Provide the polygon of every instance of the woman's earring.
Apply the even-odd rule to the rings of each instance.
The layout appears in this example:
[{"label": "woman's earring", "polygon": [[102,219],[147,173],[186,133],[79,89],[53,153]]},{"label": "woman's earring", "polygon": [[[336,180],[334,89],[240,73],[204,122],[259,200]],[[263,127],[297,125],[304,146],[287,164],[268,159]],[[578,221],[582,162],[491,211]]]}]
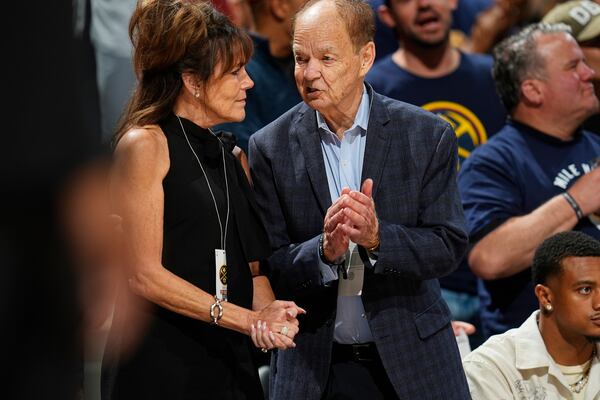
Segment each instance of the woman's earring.
[{"label": "woman's earring", "polygon": [[194,96],[195,98],[199,98],[200,95],[198,90],[196,90],[194,94]]},{"label": "woman's earring", "polygon": [[545,311],[549,313],[553,311],[553,306],[550,304],[546,304],[544,307]]}]

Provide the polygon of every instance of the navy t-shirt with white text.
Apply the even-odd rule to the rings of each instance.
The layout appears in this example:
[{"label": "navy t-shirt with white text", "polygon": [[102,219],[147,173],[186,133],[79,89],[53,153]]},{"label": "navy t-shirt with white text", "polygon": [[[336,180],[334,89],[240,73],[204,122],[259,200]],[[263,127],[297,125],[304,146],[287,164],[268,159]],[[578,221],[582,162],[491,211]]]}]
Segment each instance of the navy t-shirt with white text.
[{"label": "navy t-shirt with white text", "polygon": [[[459,173],[458,184],[463,203],[468,230],[473,243],[510,218],[527,215],[553,197],[565,191],[578,179],[591,169],[594,160],[600,156],[600,137],[580,129],[572,141],[563,141],[515,121],[510,122],[485,145],[479,148],[465,161]],[[539,305],[534,293],[530,267],[523,271],[510,277],[489,281],[480,281],[478,287],[482,301],[482,322],[486,335],[497,334],[519,326]],[[593,214],[581,220],[575,228],[600,240],[600,217]],[[508,252],[512,249],[503,249]]]}]

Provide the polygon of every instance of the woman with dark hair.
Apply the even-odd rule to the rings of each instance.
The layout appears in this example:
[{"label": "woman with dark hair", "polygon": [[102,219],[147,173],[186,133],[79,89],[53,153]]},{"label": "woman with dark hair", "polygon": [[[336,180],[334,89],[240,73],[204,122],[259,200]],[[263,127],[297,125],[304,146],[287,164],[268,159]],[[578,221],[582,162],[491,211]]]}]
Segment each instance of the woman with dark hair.
[{"label": "woman with dark hair", "polygon": [[[130,342],[114,370],[112,398],[169,399],[257,399],[262,397],[258,375],[250,353],[250,340],[264,351],[273,348],[284,349],[295,346],[293,338],[298,331],[297,313],[305,312],[292,302],[276,301],[266,277],[260,275],[258,263],[269,255],[268,239],[260,221],[248,181],[240,164],[210,129],[214,124],[243,120],[246,91],[254,85],[244,69],[253,49],[249,38],[207,3],[179,0],[140,0],[130,22],[130,33],[134,47],[134,61],[138,83],[115,137],[115,161],[112,187],[117,211],[121,217],[127,246],[128,286],[136,303],[143,303],[135,312],[143,317],[143,328],[134,345]],[[126,319],[128,330],[139,327],[132,315],[116,307],[114,326]],[[111,335],[109,350],[118,343],[116,335]]]}]

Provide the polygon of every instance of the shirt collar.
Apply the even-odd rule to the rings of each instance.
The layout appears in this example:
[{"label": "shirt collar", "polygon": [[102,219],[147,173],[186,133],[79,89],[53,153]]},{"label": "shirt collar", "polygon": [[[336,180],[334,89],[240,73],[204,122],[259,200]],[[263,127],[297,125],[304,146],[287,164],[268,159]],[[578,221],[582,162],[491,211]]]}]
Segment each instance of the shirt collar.
[{"label": "shirt collar", "polygon": [[566,146],[570,146],[580,140],[583,136],[583,129],[580,127],[574,132],[572,140],[563,140],[545,133],[531,126],[519,121],[517,121],[509,117],[508,116],[507,121],[508,125],[515,127],[519,132],[524,133],[533,138],[547,143],[557,147]]},{"label": "shirt collar", "polygon": [[[357,127],[360,127],[365,133],[367,130],[370,113],[370,106],[369,95],[367,89],[363,84],[363,91],[361,99],[355,119],[353,125],[345,132],[352,131]],[[315,110],[316,114],[317,122],[319,128],[328,133],[335,134],[331,131],[322,115],[317,111]]]},{"label": "shirt collar", "polygon": [[[565,387],[569,387],[560,369],[549,353],[546,348],[538,326],[538,322],[539,310],[535,310],[531,315],[521,326],[522,333],[515,338],[515,365],[518,370],[525,370],[539,368],[548,368],[548,374],[555,376]],[[592,366],[598,364],[599,358],[600,344],[596,344],[596,357],[592,362]]]},{"label": "shirt collar", "polygon": [[520,370],[544,367],[548,367],[553,364],[551,356],[547,352],[543,339],[539,330],[537,322],[539,310],[535,310],[531,315],[522,325],[521,329],[524,334],[517,336],[515,340],[516,364],[516,368]]}]

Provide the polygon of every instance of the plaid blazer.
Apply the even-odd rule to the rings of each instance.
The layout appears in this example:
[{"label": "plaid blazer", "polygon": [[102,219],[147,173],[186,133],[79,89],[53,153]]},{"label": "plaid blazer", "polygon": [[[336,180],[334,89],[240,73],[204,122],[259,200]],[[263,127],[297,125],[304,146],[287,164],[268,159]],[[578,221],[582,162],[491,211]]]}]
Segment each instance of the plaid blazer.
[{"label": "plaid blazer", "polygon": [[[380,225],[380,247],[377,264],[365,270],[362,300],[378,351],[390,380],[400,399],[470,399],[469,393],[457,346],[450,324],[451,317],[447,306],[441,298],[437,278],[453,272],[468,245],[462,209],[456,185],[457,155],[456,137],[450,125],[432,114],[410,105],[377,94],[368,87],[373,102],[369,120],[362,176],[374,180],[373,196]],[[319,400],[324,392],[328,376],[336,306],[337,284],[323,286],[319,270],[317,246],[326,211],[331,203],[315,112],[304,103],[300,103],[250,138],[249,159],[257,199],[274,253],[264,265],[278,299],[292,299],[308,311],[300,320],[300,332],[296,337],[297,348],[274,353],[271,362],[270,398],[275,399]]]}]

